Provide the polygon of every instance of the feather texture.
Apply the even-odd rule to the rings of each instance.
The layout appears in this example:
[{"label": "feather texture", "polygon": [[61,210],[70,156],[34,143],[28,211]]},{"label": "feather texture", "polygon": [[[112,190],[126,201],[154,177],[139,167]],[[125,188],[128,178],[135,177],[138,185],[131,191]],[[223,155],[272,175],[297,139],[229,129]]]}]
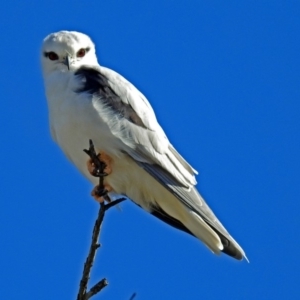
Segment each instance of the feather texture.
[{"label": "feather texture", "polygon": [[[42,53],[53,51],[57,54],[58,61],[50,61],[43,54],[42,59],[44,80],[49,110],[50,127],[53,138],[59,144],[66,155],[88,179],[95,183],[98,181],[88,173],[86,166],[86,157],[82,150],[87,144],[88,140],[92,139],[98,151],[103,151],[112,158],[112,172],[104,181],[111,186],[116,193],[126,195],[138,205],[163,221],[198,238],[216,254],[223,252],[237,259],[242,259],[245,255],[244,251],[225,229],[208,206],[195,187],[196,181],[195,177],[197,173],[170,143],[163,130],[158,123],[153,110],[147,99],[129,82],[119,74],[107,68],[100,67],[96,59],[94,44],[86,35],[80,33],[63,31],[49,35],[44,42]],[[76,57],[77,50],[82,48],[90,49],[84,57]],[[65,62],[70,62],[67,70]]]}]

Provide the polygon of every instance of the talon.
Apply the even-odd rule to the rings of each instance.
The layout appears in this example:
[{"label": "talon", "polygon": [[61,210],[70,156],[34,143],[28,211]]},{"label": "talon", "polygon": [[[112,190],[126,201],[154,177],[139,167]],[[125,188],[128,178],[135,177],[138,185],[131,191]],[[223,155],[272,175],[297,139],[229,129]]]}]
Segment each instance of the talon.
[{"label": "talon", "polygon": [[90,158],[87,162],[87,168],[89,172],[92,176],[97,177],[106,176],[112,173],[112,170],[111,165],[112,159],[107,155],[103,152],[100,152],[98,155],[99,161],[105,164],[105,169],[104,167],[103,173],[99,173],[99,170],[95,165],[92,159]]},{"label": "talon", "polygon": [[97,170],[94,163],[93,163],[92,159],[89,159],[87,162],[87,168],[89,172],[92,176],[97,176]]},{"label": "talon", "polygon": [[105,152],[100,152],[98,155],[99,158],[101,162],[102,162],[106,165],[104,169],[104,173],[108,175],[112,173],[112,169],[111,164],[112,166],[112,161],[111,157],[104,153]]},{"label": "talon", "polygon": [[91,193],[91,194],[97,202],[102,203],[106,200],[110,200],[107,194],[108,193],[111,191],[112,191],[112,187],[110,185],[106,184],[103,185],[105,186],[101,189],[100,190],[99,185],[95,186]]}]

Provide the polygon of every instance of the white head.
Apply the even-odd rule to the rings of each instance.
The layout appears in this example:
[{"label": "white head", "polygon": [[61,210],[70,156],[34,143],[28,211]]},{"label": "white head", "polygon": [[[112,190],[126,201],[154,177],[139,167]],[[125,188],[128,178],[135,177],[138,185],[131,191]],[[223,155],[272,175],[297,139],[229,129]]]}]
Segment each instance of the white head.
[{"label": "white head", "polygon": [[97,58],[95,54],[95,48],[94,44],[88,36],[82,33],[77,32],[73,31],[61,31],[59,32],[50,34],[45,38],[42,46],[41,61],[44,74],[49,73],[55,71],[66,72],[78,69],[80,67],[83,65],[98,65]]}]

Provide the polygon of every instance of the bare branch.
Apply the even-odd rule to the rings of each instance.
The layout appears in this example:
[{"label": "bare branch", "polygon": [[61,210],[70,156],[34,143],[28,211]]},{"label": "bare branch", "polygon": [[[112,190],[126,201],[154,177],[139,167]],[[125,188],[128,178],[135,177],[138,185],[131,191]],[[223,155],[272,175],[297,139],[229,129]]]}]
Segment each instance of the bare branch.
[{"label": "bare branch", "polygon": [[129,300],[132,300],[136,297],[137,293],[133,293]]},{"label": "bare branch", "polygon": [[[102,224],[105,213],[105,207],[104,203],[101,203],[100,208],[98,213],[98,217],[95,223],[92,236],[92,240],[88,256],[84,265],[83,273],[82,278],[80,282],[80,286],[77,298],[77,300],[83,300],[87,299],[85,297],[87,289],[87,285],[90,278],[90,272],[93,265],[94,260],[97,249],[101,246],[98,244],[98,240],[100,231],[101,224]],[[102,279],[105,280],[106,282],[106,279]]]},{"label": "bare branch", "polygon": [[[127,199],[125,198],[121,198],[106,204],[100,202],[100,206],[97,219],[94,226],[91,243],[88,256],[85,262],[81,282],[80,280],[79,291],[77,296],[77,300],[87,300],[101,291],[104,287],[108,285],[108,282],[105,277],[96,284],[87,292],[87,288],[90,277],[91,268],[92,268],[96,253],[97,249],[101,246],[98,242],[101,227],[105,214],[108,209],[121,202]],[[99,194],[101,191],[103,198],[110,201],[110,200],[104,188],[104,176],[108,176],[104,172],[106,165],[100,160],[100,156],[96,154],[93,143],[90,139],[90,146],[89,150],[84,150],[90,157],[95,166],[95,172],[94,176],[99,177]]]},{"label": "bare branch", "polygon": [[94,285],[86,295],[85,300],[87,300],[91,298],[91,297],[99,292],[105,287],[109,284],[108,283],[106,279],[105,278],[101,280],[95,285]]}]

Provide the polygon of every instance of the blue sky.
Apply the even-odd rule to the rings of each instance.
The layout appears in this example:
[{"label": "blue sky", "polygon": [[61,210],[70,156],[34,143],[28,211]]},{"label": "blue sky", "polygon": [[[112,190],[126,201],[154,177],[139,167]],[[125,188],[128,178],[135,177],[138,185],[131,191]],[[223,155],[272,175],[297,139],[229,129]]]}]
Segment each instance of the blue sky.
[{"label": "blue sky", "polygon": [[1,295],[2,299],[75,299],[83,264],[87,251],[92,228],[97,212],[97,205],[88,194],[92,187],[65,158],[57,146],[53,143],[49,134],[47,108],[40,68],[39,53],[43,38],[51,32],[65,29],[81,31],[90,35],[96,44],[100,64],[118,71],[138,87],[148,98],[169,138],[182,155],[199,171],[198,188],[224,225],[244,248],[251,263],[235,261],[224,255],[220,257],[214,256],[197,240],[160,222],[128,201],[121,205],[122,211],[113,209],[107,214],[101,235],[101,245],[93,271],[91,284],[105,276],[110,284],[104,291],[93,299],[128,299],[136,291],[136,300],[173,299],[295,299],[300,292],[298,250],[299,246],[300,142],[299,136],[300,60],[300,3],[296,1],[173,1],[56,1],[11,1],[2,3],[0,14],[1,100],[0,119],[2,144],[1,153],[0,268]]}]

